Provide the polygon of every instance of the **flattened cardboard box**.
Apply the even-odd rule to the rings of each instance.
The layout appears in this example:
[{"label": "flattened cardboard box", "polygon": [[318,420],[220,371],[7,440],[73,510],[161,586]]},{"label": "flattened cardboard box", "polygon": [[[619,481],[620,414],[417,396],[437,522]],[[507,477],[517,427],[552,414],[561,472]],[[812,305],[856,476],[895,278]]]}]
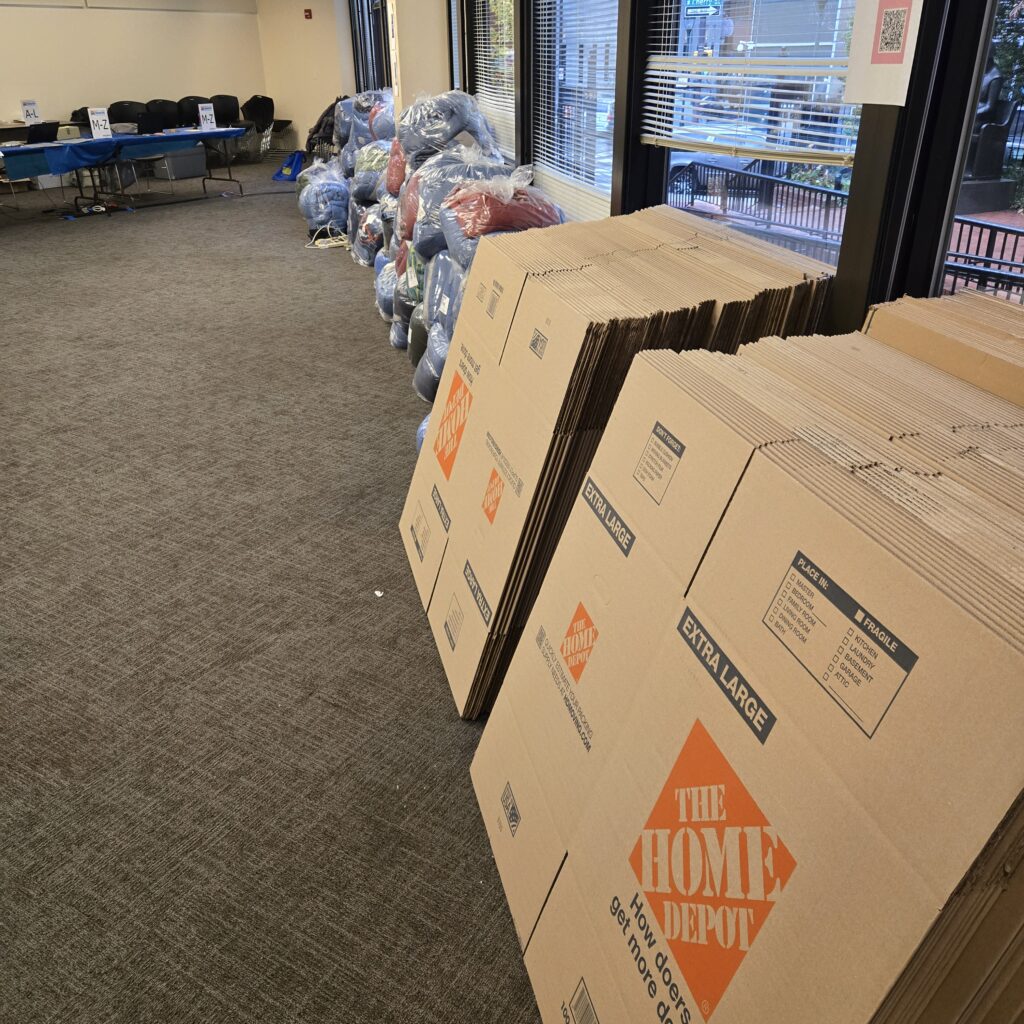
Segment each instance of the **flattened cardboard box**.
[{"label": "flattened cardboard box", "polygon": [[[520,942],[527,941],[563,859],[569,838],[594,778],[611,753],[618,727],[635,698],[634,686],[624,683],[626,667],[639,676],[653,651],[646,638],[676,594],[685,593],[754,450],[754,445],[664,373],[677,357],[668,353],[643,353],[635,359],[581,491],[475,755],[471,773]],[[581,621],[593,643],[587,647],[586,673],[574,678],[562,647],[573,644],[571,630]],[[506,789],[514,796],[524,828],[509,831],[504,800]]]},{"label": "flattened cardboard box", "polygon": [[598,1020],[723,1021],[864,1022],[870,1018],[1024,785],[1024,699],[1019,686],[1024,659],[794,476],[793,444],[755,455],[668,636],[650,638],[660,649],[621,735],[618,756],[606,766],[525,954],[545,1022],[563,1020],[562,1006],[591,1006]]},{"label": "flattened cardboard box", "polygon": [[452,526],[452,509],[466,461],[461,452],[467,426],[480,417],[480,400],[485,388],[497,374],[497,366],[484,354],[482,345],[460,321],[438,392],[438,396],[415,468],[400,521],[399,528],[423,607],[429,606]]}]

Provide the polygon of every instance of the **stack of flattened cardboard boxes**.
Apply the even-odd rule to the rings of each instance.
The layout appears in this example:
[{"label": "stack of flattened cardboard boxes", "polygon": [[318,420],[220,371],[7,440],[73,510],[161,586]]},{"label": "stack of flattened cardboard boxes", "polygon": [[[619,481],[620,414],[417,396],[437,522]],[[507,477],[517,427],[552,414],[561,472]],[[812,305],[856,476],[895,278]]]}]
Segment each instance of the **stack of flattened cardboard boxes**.
[{"label": "stack of flattened cardboard boxes", "polygon": [[[490,705],[507,668],[584,473],[591,460],[633,357],[641,350],[706,348],[726,353],[767,333],[791,334],[814,329],[831,279],[829,268],[664,207],[634,215],[585,225],[575,224],[485,240],[476,257],[431,421],[411,485],[399,528],[459,712],[470,719]],[[595,491],[591,496],[609,532],[627,549],[632,541],[614,506]]]},{"label": "stack of flattened cardboard boxes", "polygon": [[[584,1024],[785,1021],[789,1024],[923,1022],[1006,1024],[1024,1011],[1024,684],[1024,394],[993,395],[863,335],[761,341],[732,358],[705,352],[638,355],[585,478],[473,762],[474,784],[543,1019]],[[593,494],[614,509],[632,539],[627,551],[607,530]]]}]

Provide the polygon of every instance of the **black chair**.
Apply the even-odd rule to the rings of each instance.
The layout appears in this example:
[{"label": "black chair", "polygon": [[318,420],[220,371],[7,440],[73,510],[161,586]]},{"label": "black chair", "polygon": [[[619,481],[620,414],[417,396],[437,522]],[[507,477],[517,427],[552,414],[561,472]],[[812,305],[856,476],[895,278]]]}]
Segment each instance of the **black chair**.
[{"label": "black chair", "polygon": [[270,148],[271,136],[274,129],[274,102],[272,98],[260,95],[254,95],[242,105],[241,111],[244,117],[254,123],[254,134],[243,138],[244,143],[239,152],[254,161],[261,161]]},{"label": "black chair", "polygon": [[174,101],[163,99],[152,99],[145,104],[147,112],[158,115],[161,119],[161,129],[165,130],[179,127],[178,112],[178,104]]},{"label": "black chair", "polygon": [[133,124],[138,125],[140,115],[147,112],[146,104],[138,101],[120,100],[108,105],[107,111],[110,124]]},{"label": "black chair", "polygon": [[211,97],[216,121],[218,127],[240,127],[249,128],[254,127],[254,121],[246,119],[242,119],[238,99],[235,95],[219,94]]},{"label": "black chair", "polygon": [[194,127],[200,124],[198,105],[212,102],[208,97],[196,96],[187,96],[177,101],[179,126],[186,127]]}]

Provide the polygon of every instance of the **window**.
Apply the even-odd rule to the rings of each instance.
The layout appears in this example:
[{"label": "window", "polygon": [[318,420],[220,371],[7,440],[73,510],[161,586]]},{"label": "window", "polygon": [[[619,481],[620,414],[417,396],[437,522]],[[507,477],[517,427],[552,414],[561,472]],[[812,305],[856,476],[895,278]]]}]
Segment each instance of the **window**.
[{"label": "window", "polygon": [[461,5],[460,0],[449,0],[449,47],[452,85],[452,89],[460,89],[464,88],[462,66],[463,66],[462,49],[463,30],[461,16]]},{"label": "window", "polygon": [[509,160],[514,160],[516,155],[515,108],[515,51],[514,0],[471,0],[469,7],[471,17],[468,36],[469,83],[483,112],[494,129],[502,152]]},{"label": "window", "polygon": [[756,235],[833,263],[837,262],[859,124],[859,108],[842,103],[855,0],[719,0],[715,2],[660,0],[655,6],[644,78],[642,141],[670,149],[667,199],[672,205],[713,216]]},{"label": "window", "polygon": [[350,0],[350,12],[357,90],[362,91],[385,88],[391,84],[391,70],[386,35],[384,0]]},{"label": "window", "polygon": [[618,0],[530,0],[534,72],[532,144],[535,181],[574,218],[590,219],[608,216],[611,192]]},{"label": "window", "polygon": [[1024,302],[1024,114],[1024,6],[1017,0],[998,0],[987,57],[978,90],[963,175],[959,184],[949,247],[945,261],[942,290],[949,293],[966,288],[976,289]]}]

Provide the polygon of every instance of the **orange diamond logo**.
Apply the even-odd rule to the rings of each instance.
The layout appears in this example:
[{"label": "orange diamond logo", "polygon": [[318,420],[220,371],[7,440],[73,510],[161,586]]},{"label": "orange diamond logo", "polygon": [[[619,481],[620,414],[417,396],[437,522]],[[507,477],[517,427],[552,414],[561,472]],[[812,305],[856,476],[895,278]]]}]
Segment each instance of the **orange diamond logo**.
[{"label": "orange diamond logo", "polygon": [[486,489],[482,507],[485,515],[490,523],[493,524],[504,489],[504,481],[496,469],[492,469]]},{"label": "orange diamond logo", "polygon": [[473,396],[460,374],[455,371],[433,448],[446,480],[450,479],[455,460],[463,435]]},{"label": "orange diamond logo", "polygon": [[587,611],[581,601],[577,608],[560,647],[561,654],[571,675],[578,684],[585,669],[599,633]]},{"label": "orange diamond logo", "polygon": [[701,722],[697,720],[687,738],[629,859],[652,916],[656,919],[705,1020],[710,1018],[789,880],[797,863]]}]

